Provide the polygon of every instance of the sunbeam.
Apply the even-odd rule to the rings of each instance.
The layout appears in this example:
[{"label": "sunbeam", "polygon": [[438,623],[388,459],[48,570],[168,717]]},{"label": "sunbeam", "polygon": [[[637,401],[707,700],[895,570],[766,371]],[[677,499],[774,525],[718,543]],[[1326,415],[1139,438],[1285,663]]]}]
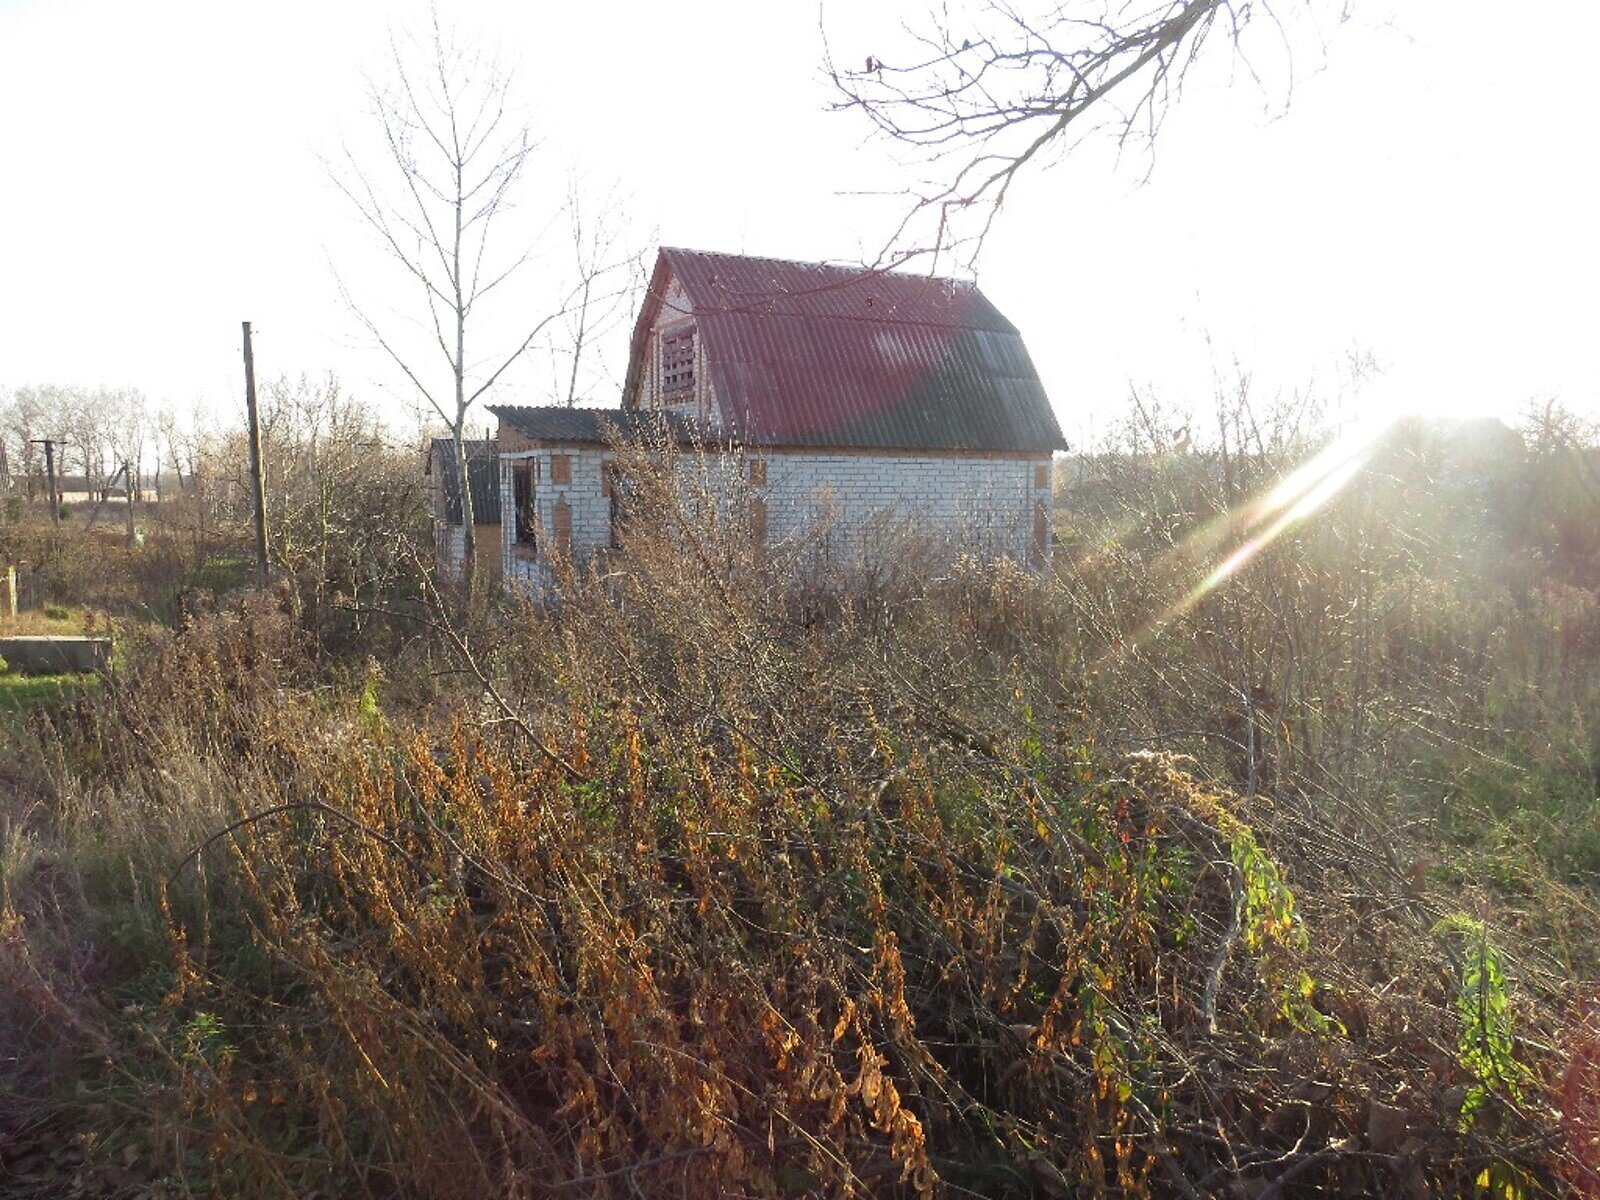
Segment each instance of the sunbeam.
[{"label": "sunbeam", "polygon": [[1185,543],[1191,547],[1217,541],[1216,530],[1231,527],[1243,540],[1185,596],[1159,614],[1130,643],[1135,648],[1158,634],[1167,624],[1191,610],[1203,598],[1239,572],[1262,551],[1286,531],[1307,519],[1337,495],[1371,458],[1373,449],[1397,419],[1392,416],[1363,423],[1340,437],[1301,466],[1282,478],[1264,495],[1244,505],[1233,521],[1226,516],[1194,533]]}]

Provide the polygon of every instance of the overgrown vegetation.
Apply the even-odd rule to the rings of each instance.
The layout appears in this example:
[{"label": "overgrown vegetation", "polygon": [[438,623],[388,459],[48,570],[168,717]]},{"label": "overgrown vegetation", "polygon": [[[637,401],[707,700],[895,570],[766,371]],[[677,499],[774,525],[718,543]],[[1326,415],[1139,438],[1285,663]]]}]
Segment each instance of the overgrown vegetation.
[{"label": "overgrown vegetation", "polygon": [[738,506],[693,504],[640,462],[625,572],[570,576],[550,611],[402,602],[419,577],[324,585],[313,554],[277,590],[124,634],[123,665],[80,701],[26,717],[8,740],[0,881],[0,1018],[9,1066],[0,1115],[13,1175],[61,1190],[49,1156],[65,1146],[84,1192],[111,1195],[1499,1195],[1578,1195],[1595,1184],[1595,1018],[1573,987],[1595,973],[1593,706],[1600,617],[1582,598],[1600,564],[1581,502],[1594,442],[1577,428],[1490,480],[1429,465],[1427,444],[1384,443],[1353,487],[1204,595],[1194,587],[1239,540],[1226,519],[1314,446],[1258,428],[1255,440],[1177,454],[1135,444],[1066,476],[1055,574],[969,562],[797,584],[779,547],[763,557],[741,536]]}]

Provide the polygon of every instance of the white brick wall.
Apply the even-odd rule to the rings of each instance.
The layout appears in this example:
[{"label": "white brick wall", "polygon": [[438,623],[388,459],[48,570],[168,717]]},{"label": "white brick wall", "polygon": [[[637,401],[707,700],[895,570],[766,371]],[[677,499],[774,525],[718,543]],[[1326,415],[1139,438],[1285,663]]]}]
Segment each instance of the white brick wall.
[{"label": "white brick wall", "polygon": [[[551,586],[550,551],[555,547],[556,511],[564,503],[570,519],[571,552],[575,561],[583,561],[595,550],[610,545],[610,502],[603,489],[603,465],[612,455],[603,448],[577,446],[501,455],[502,541],[505,579],[537,595]],[[538,533],[537,557],[531,557],[515,543],[515,507],[512,461],[534,459]],[[569,483],[554,484],[551,460],[554,455],[566,455],[569,461]]]},{"label": "white brick wall", "polygon": [[1035,487],[1035,468],[1049,459],[968,457],[953,455],[806,453],[750,450],[747,456],[766,460],[766,486],[752,492],[766,499],[768,541],[808,536],[812,530],[822,531],[830,543],[829,551],[850,560],[873,552],[875,541],[886,535],[891,541],[905,532],[956,552],[971,552],[987,558],[1010,557],[1025,563],[1031,559],[1035,503],[1049,499],[1048,469],[1044,487]]},{"label": "white brick wall", "polygon": [[[768,544],[809,542],[814,552],[832,564],[859,564],[877,554],[894,554],[908,535],[946,554],[972,553],[985,558],[1033,562],[1036,511],[1050,505],[1049,458],[822,453],[749,449],[740,457],[711,456],[707,461],[686,453],[677,462],[686,484],[707,482],[714,491],[726,487],[729,479],[747,478],[750,460],[765,462],[765,484],[750,488],[750,496],[765,502]],[[549,551],[554,545],[554,512],[564,502],[570,514],[573,558],[580,562],[610,543],[610,502],[601,482],[610,451],[594,446],[503,455],[501,474],[505,579],[538,596],[550,589]],[[521,458],[537,459],[536,489],[540,534],[537,560],[514,546],[515,510],[511,462]],[[570,483],[552,484],[551,454],[567,453],[571,466]]]}]

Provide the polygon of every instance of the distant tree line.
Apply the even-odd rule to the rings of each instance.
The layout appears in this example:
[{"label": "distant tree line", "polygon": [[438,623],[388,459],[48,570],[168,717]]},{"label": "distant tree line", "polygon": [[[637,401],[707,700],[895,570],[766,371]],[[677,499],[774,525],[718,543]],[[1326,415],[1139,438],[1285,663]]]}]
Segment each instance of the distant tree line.
[{"label": "distant tree line", "polygon": [[[75,486],[63,490],[81,491],[102,497],[116,478],[118,491],[129,488],[136,500],[145,501],[182,491],[193,474],[198,446],[190,422],[184,422],[173,406],[153,404],[137,387],[87,387],[44,384],[0,390],[0,491],[42,501],[48,493],[46,441],[51,443],[57,481],[71,481]],[[118,476],[126,467],[127,480]]]},{"label": "distant tree line", "polygon": [[[0,392],[0,563],[29,564],[39,595],[92,604],[111,611],[168,612],[175,592],[224,591],[247,556],[254,520],[248,443],[241,415],[223,425],[199,408],[188,414],[147,402],[138,391],[39,386]],[[296,598],[296,611],[320,634],[366,620],[363,607],[414,594],[430,541],[419,434],[397,433],[332,375],[267,378],[259,388],[269,565]],[[120,515],[113,519],[82,514],[50,531],[44,440],[53,441],[58,494],[77,501],[87,492],[97,513],[108,491]],[[135,508],[123,511],[121,464],[128,463]],[[125,520],[128,552],[115,548]]]}]

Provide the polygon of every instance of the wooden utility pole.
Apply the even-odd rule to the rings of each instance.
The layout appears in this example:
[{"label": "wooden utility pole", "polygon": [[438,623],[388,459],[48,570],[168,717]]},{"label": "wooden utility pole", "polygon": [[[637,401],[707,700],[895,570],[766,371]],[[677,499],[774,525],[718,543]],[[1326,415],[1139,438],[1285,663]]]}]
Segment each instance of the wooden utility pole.
[{"label": "wooden utility pole", "polygon": [[61,501],[57,485],[54,453],[55,443],[49,439],[44,442],[46,456],[47,484],[51,518],[53,523],[58,525],[60,520],[60,509]]},{"label": "wooden utility pole", "polygon": [[134,509],[135,497],[134,476],[131,464],[125,460],[123,467],[123,472],[126,491],[126,536],[128,545],[132,546],[135,542],[135,516]]},{"label": "wooden utility pole", "polygon": [[52,523],[58,525],[60,520],[60,501],[57,495],[54,450],[58,443],[53,439],[32,439],[29,444],[42,444],[45,448],[48,494]]},{"label": "wooden utility pole", "polygon": [[266,527],[265,494],[260,432],[254,370],[251,322],[244,321],[243,326],[243,348],[249,433],[249,450],[256,538],[258,586],[265,587],[268,577],[268,548]]}]

